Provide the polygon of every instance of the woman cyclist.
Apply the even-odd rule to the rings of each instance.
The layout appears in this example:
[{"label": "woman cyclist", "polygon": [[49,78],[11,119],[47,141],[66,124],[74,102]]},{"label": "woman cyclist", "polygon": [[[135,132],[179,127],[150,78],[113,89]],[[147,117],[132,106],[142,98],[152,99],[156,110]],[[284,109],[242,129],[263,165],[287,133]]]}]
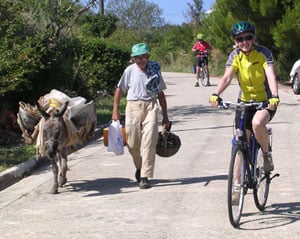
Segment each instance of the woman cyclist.
[{"label": "woman cyclist", "polygon": [[269,152],[268,131],[267,133],[266,125],[273,117],[279,104],[278,89],[274,67],[274,61],[271,52],[265,47],[255,44],[255,27],[249,22],[242,21],[234,25],[232,29],[232,34],[236,47],[230,54],[226,64],[225,72],[220,81],[215,92],[210,98],[210,102],[212,106],[217,106],[219,100],[219,96],[230,84],[234,75],[237,74],[239,83],[241,90],[241,101],[246,102],[265,102],[265,109],[259,110],[252,108],[247,109],[245,115],[245,123],[249,139],[249,130],[253,130],[255,136],[263,151],[264,165],[264,171],[272,171],[274,168],[271,152]]}]

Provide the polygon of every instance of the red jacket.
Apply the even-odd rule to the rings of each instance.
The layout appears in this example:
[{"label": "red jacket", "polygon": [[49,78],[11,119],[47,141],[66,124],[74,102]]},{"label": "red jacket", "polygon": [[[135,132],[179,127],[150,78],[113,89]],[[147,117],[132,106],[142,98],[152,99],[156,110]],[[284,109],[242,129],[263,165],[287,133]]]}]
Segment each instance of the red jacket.
[{"label": "red jacket", "polygon": [[207,42],[203,40],[201,41],[199,41],[195,42],[193,47],[192,50],[194,52],[198,50],[199,50],[199,53],[196,55],[198,56],[202,55],[204,53],[210,49],[211,49],[211,47],[208,42]]}]

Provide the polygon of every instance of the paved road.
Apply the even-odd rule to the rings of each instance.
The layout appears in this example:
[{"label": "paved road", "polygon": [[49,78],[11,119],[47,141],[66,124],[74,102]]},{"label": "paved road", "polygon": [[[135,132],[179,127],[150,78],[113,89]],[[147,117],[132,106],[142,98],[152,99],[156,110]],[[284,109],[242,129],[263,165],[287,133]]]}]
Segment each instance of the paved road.
[{"label": "paved road", "polygon": [[[277,114],[271,124],[274,134],[274,151],[275,171],[282,175],[273,181],[266,211],[262,214],[255,208],[251,191],[246,197],[240,229],[233,229],[228,220],[226,198],[226,190],[233,116],[233,112],[209,108],[208,99],[217,84],[217,79],[212,79],[213,86],[195,88],[193,74],[164,73],[168,88],[166,92],[170,117],[173,122],[173,132],[181,136],[182,144],[181,150],[175,156],[168,158],[157,158],[155,176],[151,183],[155,186],[148,190],[140,190],[134,179],[134,167],[127,150],[124,155],[118,156],[108,153],[101,140],[96,141],[69,156],[68,184],[56,195],[48,194],[52,181],[51,169],[47,166],[0,192],[0,238],[65,238],[86,238],[90,239],[97,238],[112,239],[127,238],[134,239],[147,238],[151,239],[248,238],[269,238],[282,239],[300,237],[300,191],[299,187],[300,175],[299,159],[300,149],[298,141],[300,133],[300,114],[299,97],[293,94],[291,88],[280,90],[281,104]],[[236,100],[238,84],[234,82],[223,97],[229,100]]]}]

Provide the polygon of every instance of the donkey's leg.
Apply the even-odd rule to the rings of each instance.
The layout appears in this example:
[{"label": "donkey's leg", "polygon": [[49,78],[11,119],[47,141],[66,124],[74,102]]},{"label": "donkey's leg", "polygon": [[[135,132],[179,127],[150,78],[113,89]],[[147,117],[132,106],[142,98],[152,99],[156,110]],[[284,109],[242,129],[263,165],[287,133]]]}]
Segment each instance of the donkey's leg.
[{"label": "donkey's leg", "polygon": [[51,159],[52,166],[53,176],[54,177],[53,180],[54,178],[53,186],[51,190],[52,195],[53,194],[56,194],[58,191],[58,168],[57,163],[55,159]]},{"label": "donkey's leg", "polygon": [[63,152],[61,156],[60,154],[60,161],[59,159],[60,164],[59,177],[59,186],[62,187],[67,181],[66,175],[67,167],[67,155],[64,153]]}]

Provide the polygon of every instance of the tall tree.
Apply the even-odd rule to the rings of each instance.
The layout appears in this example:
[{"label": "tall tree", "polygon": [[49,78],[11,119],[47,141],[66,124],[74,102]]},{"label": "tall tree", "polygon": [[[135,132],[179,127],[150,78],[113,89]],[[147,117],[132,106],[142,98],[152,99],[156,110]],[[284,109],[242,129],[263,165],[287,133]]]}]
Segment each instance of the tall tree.
[{"label": "tall tree", "polygon": [[[225,39],[230,37],[230,33],[232,25],[239,21],[244,20],[252,22],[255,26],[257,30],[257,37],[258,43],[262,44],[268,47],[276,54],[278,50],[275,46],[274,41],[272,36],[270,37],[272,29],[276,26],[277,21],[281,20],[284,15],[287,8],[286,3],[289,1],[281,0],[247,0],[249,1],[241,0],[237,0],[233,1],[229,0],[218,0],[213,11],[209,17],[209,24],[211,28],[212,33],[217,36],[221,39]],[[222,45],[220,50],[225,50]]]},{"label": "tall tree", "polygon": [[116,29],[117,28],[116,23],[118,19],[114,16],[110,14],[103,15],[95,14],[86,14],[83,19],[81,29],[83,36],[83,38],[86,38],[87,36],[100,37],[106,38],[110,36]]},{"label": "tall tree", "polygon": [[255,25],[257,38],[258,43],[267,47],[271,50],[276,60],[280,60],[277,65],[277,69],[281,69],[279,72],[281,76],[288,75],[288,72],[292,64],[290,59],[295,60],[295,52],[297,52],[298,46],[294,43],[299,41],[299,27],[298,20],[300,16],[300,12],[298,6],[300,0],[234,0],[217,0],[213,11],[208,18],[206,23],[212,37],[213,44],[224,53],[229,53],[232,49],[232,45],[231,28],[236,22],[244,20],[252,22]]},{"label": "tall tree", "polygon": [[42,1],[28,0],[27,5],[25,2],[26,15],[31,21],[33,25],[34,23],[34,28],[43,30],[47,29],[53,42],[56,42],[60,38],[66,37],[70,32],[77,19],[83,14],[91,9],[91,8],[96,6],[97,0],[90,0],[84,5],[78,4],[78,1],[67,0],[51,1]]},{"label": "tall tree", "polygon": [[104,0],[99,0],[99,13],[100,15],[104,15]]},{"label": "tall tree", "polygon": [[300,50],[299,46],[300,38],[300,26],[299,22],[300,16],[300,0],[293,1],[294,5],[290,6],[290,5],[286,7],[286,12],[281,20],[277,22],[276,26],[272,30],[272,34],[274,41],[275,46],[279,49],[279,53],[277,57],[277,60],[279,64],[279,72],[286,77],[286,81],[289,77],[289,72],[294,62],[300,58]]},{"label": "tall tree", "polygon": [[107,11],[115,15],[119,18],[119,23],[120,27],[124,28],[128,28],[142,30],[146,30],[150,29],[154,27],[160,27],[163,25],[164,21],[162,17],[162,11],[157,5],[153,3],[149,3],[145,0],[110,0],[107,6]]},{"label": "tall tree", "polygon": [[187,3],[188,7],[188,12],[187,10],[186,14],[191,22],[193,22],[197,29],[198,28],[201,26],[201,21],[203,14],[203,0],[193,0],[193,3]]}]

